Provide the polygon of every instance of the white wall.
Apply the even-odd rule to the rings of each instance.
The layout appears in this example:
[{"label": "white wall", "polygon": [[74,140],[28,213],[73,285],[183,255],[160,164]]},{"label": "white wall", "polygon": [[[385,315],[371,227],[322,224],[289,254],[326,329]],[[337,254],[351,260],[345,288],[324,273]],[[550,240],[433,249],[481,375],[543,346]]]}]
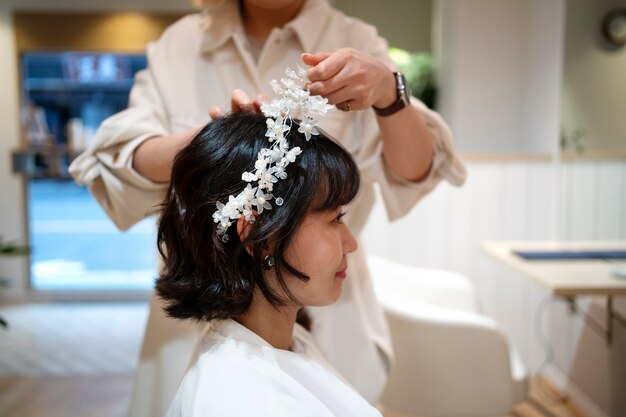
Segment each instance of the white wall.
[{"label": "white wall", "polygon": [[441,87],[440,110],[455,132],[458,149],[464,152],[509,152],[540,154],[556,152],[556,134],[558,134],[563,30],[564,20],[564,0],[542,1],[530,0],[440,0],[435,3],[435,49],[441,70],[439,83]]}]

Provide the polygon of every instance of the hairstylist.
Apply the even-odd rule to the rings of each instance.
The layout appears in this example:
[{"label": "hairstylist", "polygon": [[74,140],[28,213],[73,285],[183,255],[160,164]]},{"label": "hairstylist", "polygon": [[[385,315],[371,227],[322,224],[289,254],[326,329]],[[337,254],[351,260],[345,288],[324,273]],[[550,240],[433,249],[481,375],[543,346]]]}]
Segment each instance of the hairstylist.
[{"label": "hairstylist", "polygon": [[[417,100],[408,97],[401,74],[394,74],[395,68],[387,53],[387,44],[373,27],[334,9],[324,0],[225,0],[208,2],[201,13],[186,16],[168,28],[159,40],[147,47],[148,68],[137,74],[128,108],[103,122],[91,147],[73,162],[69,170],[78,183],[86,184],[116,225],[124,230],[156,211],[167,189],[173,157],[209,119],[229,110],[255,111],[261,98],[257,95],[268,92],[268,80],[281,78],[285,67],[298,64],[308,68],[311,94],[321,94],[338,107],[319,123],[353,155],[361,172],[361,192],[350,208],[346,221],[357,238],[374,203],[374,183],[378,183],[390,220],[401,218],[443,179],[457,186],[463,183],[466,171],[452,148],[450,132],[442,118]],[[352,280],[347,281],[340,300],[332,306],[312,309],[313,335],[329,361],[365,398],[374,404],[383,388],[394,356],[383,312],[374,295],[363,252],[360,248],[349,261]],[[131,416],[163,416],[189,363],[200,326],[165,318],[159,299],[153,297],[131,404]]]}]

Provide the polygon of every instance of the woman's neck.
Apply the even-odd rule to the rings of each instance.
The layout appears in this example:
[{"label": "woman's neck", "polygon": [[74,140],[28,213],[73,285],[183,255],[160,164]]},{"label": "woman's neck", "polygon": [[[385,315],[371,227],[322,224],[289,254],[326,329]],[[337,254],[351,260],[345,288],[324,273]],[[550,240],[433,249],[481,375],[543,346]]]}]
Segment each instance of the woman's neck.
[{"label": "woman's neck", "polygon": [[269,343],[275,348],[279,349],[290,350],[293,338],[293,330],[296,319],[298,308],[294,306],[276,308],[270,304],[258,289],[255,293],[253,301],[249,309],[235,320],[259,336]]},{"label": "woman's neck", "polygon": [[294,0],[280,7],[264,7],[261,5],[256,5],[254,1],[246,0],[241,0],[241,11],[243,24],[247,34],[263,42],[268,38],[272,30],[276,27],[282,27],[297,16],[300,11],[305,0]]}]

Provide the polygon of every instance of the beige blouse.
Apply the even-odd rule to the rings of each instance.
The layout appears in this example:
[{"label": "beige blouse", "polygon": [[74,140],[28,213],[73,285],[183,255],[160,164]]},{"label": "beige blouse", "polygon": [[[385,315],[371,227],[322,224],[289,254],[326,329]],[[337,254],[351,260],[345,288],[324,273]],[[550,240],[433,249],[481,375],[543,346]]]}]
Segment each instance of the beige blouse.
[{"label": "beige blouse", "polygon": [[[301,52],[334,51],[343,47],[352,47],[371,54],[395,69],[387,53],[388,45],[378,34],[374,27],[331,8],[325,0],[307,0],[299,15],[284,27],[272,30],[256,62],[253,57],[240,20],[237,1],[227,0],[209,12],[186,16],[168,28],[159,40],[147,46],[148,69],[137,73],[128,108],[104,121],[90,147],[71,164],[70,173],[78,183],[87,185],[114,223],[124,231],[154,211],[164,194],[167,185],[150,182],[132,169],[133,151],[146,139],[201,126],[209,121],[208,108],[214,105],[229,109],[231,90],[241,88],[250,96],[272,92],[267,81],[282,77],[286,67],[301,64]],[[333,110],[319,124],[351,152],[360,167],[362,178],[361,192],[348,211],[346,220],[354,234],[358,237],[374,203],[374,184],[378,184],[390,219],[394,220],[404,215],[443,179],[458,187],[463,184],[467,172],[453,149],[450,131],[441,117],[416,100],[411,103],[421,112],[431,129],[435,140],[435,153],[432,171],[425,180],[415,183],[404,180],[389,170],[382,157],[382,144],[374,112],[370,110],[349,113]],[[343,295],[335,305],[313,311],[316,325],[313,333],[330,362],[370,401],[375,401],[383,388],[392,360],[391,344],[383,313],[374,296],[362,249],[349,258],[350,279],[345,282]],[[164,415],[160,402],[166,410],[184,370],[188,356],[179,352],[176,359],[166,345],[181,339],[159,309],[152,308],[133,402],[145,400],[145,404],[132,407],[146,411],[135,415]],[[141,378],[142,366],[151,369],[149,377]],[[160,362],[165,363],[170,371],[157,371]],[[182,365],[172,365],[177,359]],[[168,327],[171,331],[157,331]]]}]

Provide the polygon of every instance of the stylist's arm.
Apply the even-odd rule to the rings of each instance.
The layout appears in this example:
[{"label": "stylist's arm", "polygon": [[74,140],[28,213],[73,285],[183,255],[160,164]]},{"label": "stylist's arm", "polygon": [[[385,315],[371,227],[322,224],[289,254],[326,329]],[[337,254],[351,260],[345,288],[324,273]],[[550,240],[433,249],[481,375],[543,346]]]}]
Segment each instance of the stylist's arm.
[{"label": "stylist's arm", "polygon": [[[385,108],[397,100],[397,95],[394,75],[384,63],[370,55],[351,48],[343,48],[331,53],[302,54],[303,62],[311,67],[308,72],[308,77],[311,82],[309,86],[311,94],[323,95],[333,105],[347,103],[350,110],[364,110],[370,107]],[[386,163],[396,174],[409,181],[420,181],[428,175],[433,160],[433,140],[430,129],[416,108],[409,106],[389,116],[376,116],[383,142],[383,156]]]},{"label": "stylist's arm", "polygon": [[[168,183],[170,179],[172,164],[176,155],[195,135],[201,127],[197,127],[165,136],[153,137],[143,142],[135,151],[133,157],[133,169],[145,178],[157,183]],[[252,100],[243,90],[235,89],[231,94],[231,112],[244,111],[259,113],[262,101],[266,100],[266,96],[260,95]],[[212,106],[209,110],[209,115],[211,119],[215,119],[224,115],[225,111],[217,106]]]}]

